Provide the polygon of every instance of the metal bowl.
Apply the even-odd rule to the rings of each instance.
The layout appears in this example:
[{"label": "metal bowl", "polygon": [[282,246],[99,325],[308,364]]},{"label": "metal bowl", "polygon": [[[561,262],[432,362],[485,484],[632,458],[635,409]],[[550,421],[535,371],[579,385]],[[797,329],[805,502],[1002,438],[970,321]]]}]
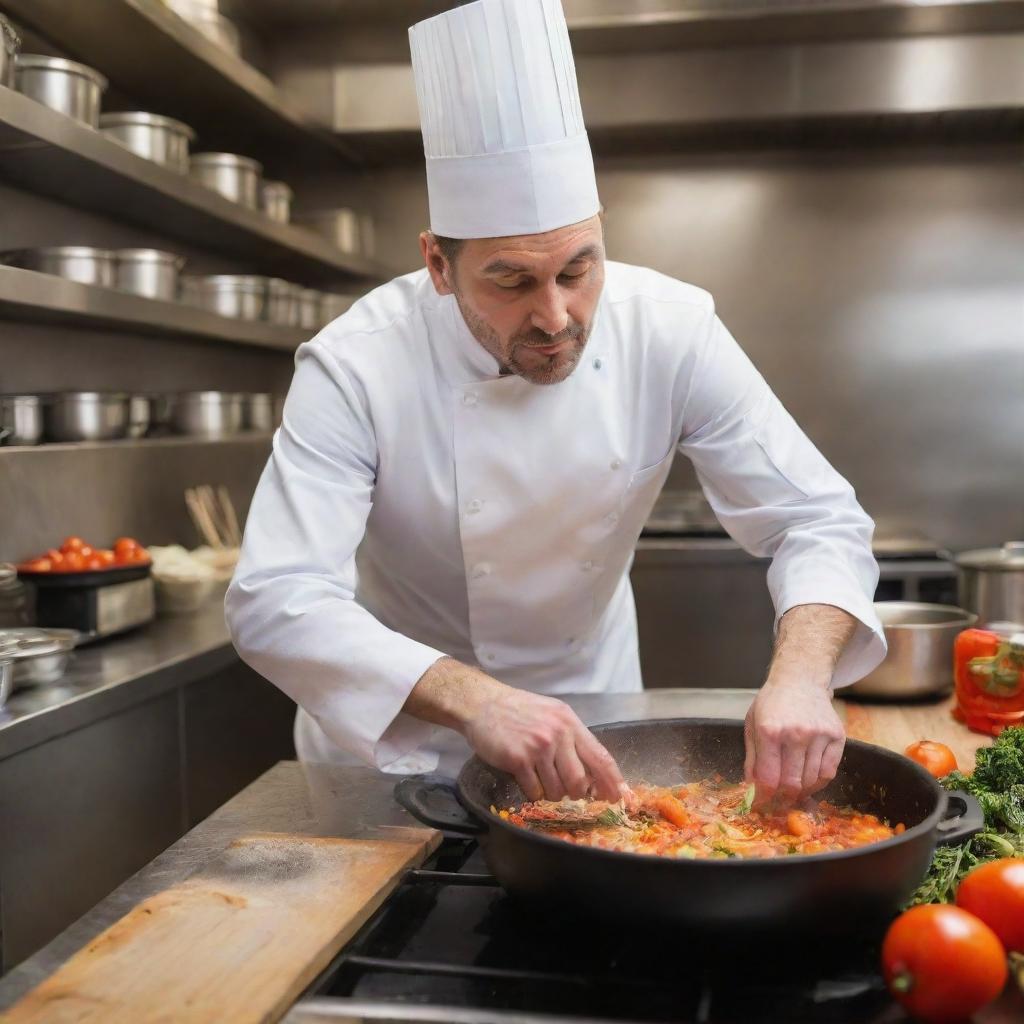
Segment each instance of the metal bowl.
[{"label": "metal bowl", "polygon": [[43,424],[42,403],[37,395],[0,395],[0,445],[36,445],[41,442],[43,435]]},{"label": "metal bowl", "polygon": [[57,276],[84,284],[114,287],[116,280],[116,264],[114,251],[86,246],[51,246],[7,251],[0,254],[0,262],[16,267]]},{"label": "metal bowl", "polygon": [[293,197],[293,192],[290,186],[283,182],[277,181],[263,181],[261,188],[261,201],[262,209],[269,219],[279,223],[289,223],[291,218],[291,204]]},{"label": "metal bowl", "polygon": [[77,630],[27,627],[0,630],[0,657],[13,659],[13,685],[15,689],[56,682],[63,676],[81,635]]},{"label": "metal bowl", "polygon": [[15,77],[17,90],[44,105],[73,118],[92,128],[98,127],[102,94],[107,86],[107,79],[94,69],[78,62],[44,55],[22,53],[16,58]]},{"label": "metal bowl", "polygon": [[189,173],[191,177],[230,200],[252,209],[258,209],[260,204],[260,182],[262,174],[262,166],[258,161],[236,154],[217,152],[206,152],[191,155]]},{"label": "metal bowl", "polygon": [[44,402],[44,433],[48,440],[69,442],[113,440],[125,437],[128,431],[129,415],[128,395],[121,393],[81,392],[64,392],[46,396]]},{"label": "metal bowl", "polygon": [[99,120],[99,127],[103,134],[116,141],[142,158],[150,160],[182,174],[187,174],[189,170],[189,145],[197,138],[192,128],[177,119],[146,112],[135,111],[102,114]]},{"label": "metal bowl", "polygon": [[172,425],[175,433],[212,439],[218,439],[235,435],[243,429],[243,396],[238,393],[207,391],[203,392],[187,392],[176,395],[173,402]]},{"label": "metal bowl", "polygon": [[263,320],[267,305],[268,279],[262,276],[250,275],[210,275],[185,277],[182,281],[182,295],[185,301],[218,315],[245,320]]},{"label": "metal bowl", "polygon": [[172,253],[154,249],[135,248],[116,250],[116,286],[121,290],[145,297],[167,301],[175,301],[177,297],[179,273],[185,263],[185,258]]},{"label": "metal bowl", "polygon": [[883,626],[888,646],[888,653],[881,665],[857,683],[838,691],[839,695],[897,700],[946,694],[953,689],[953,647],[956,636],[977,621],[977,616],[958,607],[926,603],[894,601],[876,603],[874,607]]}]

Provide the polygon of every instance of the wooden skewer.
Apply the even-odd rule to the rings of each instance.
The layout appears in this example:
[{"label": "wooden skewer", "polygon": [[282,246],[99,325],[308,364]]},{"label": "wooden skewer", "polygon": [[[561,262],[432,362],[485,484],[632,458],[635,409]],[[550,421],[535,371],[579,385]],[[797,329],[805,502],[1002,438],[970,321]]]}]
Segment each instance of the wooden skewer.
[{"label": "wooden skewer", "polygon": [[229,529],[229,538],[232,547],[241,547],[242,535],[237,515],[228,491],[225,486],[220,486],[217,491]]},{"label": "wooden skewer", "polygon": [[214,523],[210,517],[209,513],[199,495],[197,489],[188,489],[185,494],[187,506],[200,535],[208,545],[221,550],[224,546]]}]

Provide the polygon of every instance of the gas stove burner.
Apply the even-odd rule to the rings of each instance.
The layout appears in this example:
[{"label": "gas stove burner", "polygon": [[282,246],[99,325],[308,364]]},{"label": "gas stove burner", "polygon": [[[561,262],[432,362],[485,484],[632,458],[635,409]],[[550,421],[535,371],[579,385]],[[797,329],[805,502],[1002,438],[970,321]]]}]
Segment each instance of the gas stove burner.
[{"label": "gas stove burner", "polygon": [[628,932],[525,906],[507,896],[489,873],[474,840],[447,839],[425,867],[408,872],[400,886],[287,1017],[284,1024],[338,1021],[441,1022],[475,1024],[658,1024],[886,1024],[902,1020],[874,967],[878,951],[866,950],[855,960],[816,947],[794,948],[783,958],[776,949],[744,948],[742,935],[721,948],[711,948],[704,937]]}]

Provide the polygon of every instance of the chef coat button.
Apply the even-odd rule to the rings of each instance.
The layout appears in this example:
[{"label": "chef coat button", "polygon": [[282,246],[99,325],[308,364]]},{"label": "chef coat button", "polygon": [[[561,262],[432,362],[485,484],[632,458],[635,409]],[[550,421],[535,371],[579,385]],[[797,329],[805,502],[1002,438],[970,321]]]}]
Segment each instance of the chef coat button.
[{"label": "chef coat button", "polygon": [[611,461],[610,466],[611,470],[617,470],[622,467],[622,462],[620,459],[616,458]]},{"label": "chef coat button", "polygon": [[602,365],[602,360],[599,358],[595,358],[593,361],[593,366],[595,370],[601,369]]},{"label": "chef coat button", "polygon": [[492,653],[488,653],[485,657],[488,662],[492,663],[496,660],[496,656]]},{"label": "chef coat button", "polygon": [[473,578],[478,579],[485,577],[491,573],[492,567],[489,563],[483,562],[475,565],[472,570],[472,574]]},{"label": "chef coat button", "polygon": [[483,501],[479,499],[474,499],[467,503],[466,510],[468,514],[474,514],[480,511],[483,505]]},{"label": "chef coat button", "polygon": [[472,392],[468,392],[463,395],[463,403],[467,406],[471,407],[477,405],[477,397],[475,393]]}]

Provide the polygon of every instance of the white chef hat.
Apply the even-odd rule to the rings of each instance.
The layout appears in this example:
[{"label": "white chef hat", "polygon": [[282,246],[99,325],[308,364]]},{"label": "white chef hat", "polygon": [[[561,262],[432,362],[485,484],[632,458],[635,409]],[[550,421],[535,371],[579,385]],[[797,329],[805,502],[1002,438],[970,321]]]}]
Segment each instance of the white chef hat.
[{"label": "white chef hat", "polygon": [[567,28],[560,0],[478,0],[414,25],[409,32],[426,160],[431,229],[435,234],[456,238],[479,238],[543,232],[585,220],[600,211],[592,156],[583,120]]}]

